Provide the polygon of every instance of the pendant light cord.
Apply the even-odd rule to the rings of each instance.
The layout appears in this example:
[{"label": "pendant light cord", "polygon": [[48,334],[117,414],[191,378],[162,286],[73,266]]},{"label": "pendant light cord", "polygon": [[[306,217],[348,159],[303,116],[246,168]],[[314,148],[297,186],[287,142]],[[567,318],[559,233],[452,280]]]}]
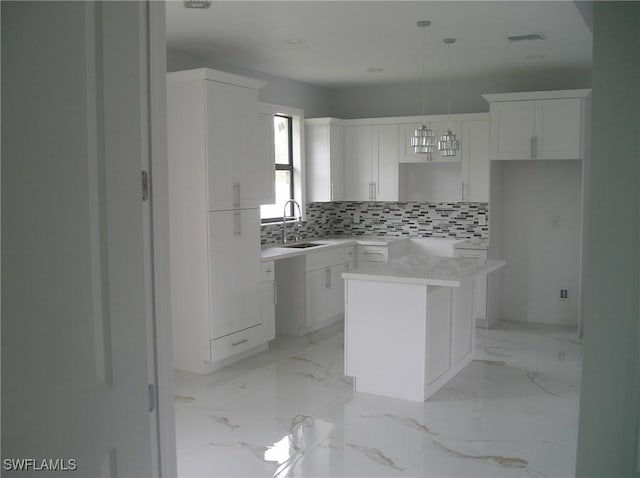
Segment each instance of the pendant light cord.
[{"label": "pendant light cord", "polygon": [[425,108],[426,102],[426,26],[421,27],[423,31],[422,52],[422,97],[422,110],[423,124],[426,124]]}]

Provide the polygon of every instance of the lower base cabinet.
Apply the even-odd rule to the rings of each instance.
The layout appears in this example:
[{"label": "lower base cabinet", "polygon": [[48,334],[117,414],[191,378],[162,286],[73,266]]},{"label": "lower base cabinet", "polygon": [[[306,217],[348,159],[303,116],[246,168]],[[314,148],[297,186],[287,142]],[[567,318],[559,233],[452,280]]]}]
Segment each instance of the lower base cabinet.
[{"label": "lower base cabinet", "polygon": [[265,342],[275,339],[276,334],[275,327],[275,308],[277,300],[277,284],[275,280],[275,263],[272,261],[262,263],[261,288],[261,305],[262,317],[263,339]]},{"label": "lower base cabinet", "polygon": [[341,274],[353,267],[354,255],[354,246],[347,246],[311,252],[305,255],[277,261],[278,284],[281,294],[276,306],[277,324],[277,334],[301,336],[342,320],[344,315],[344,282]]},{"label": "lower base cabinet", "polygon": [[[473,316],[475,320],[475,325],[479,327],[488,327],[487,310],[487,276],[484,275],[473,280]],[[483,249],[456,249],[454,253],[454,257],[468,257],[477,258],[480,260],[487,259],[487,251]]]}]

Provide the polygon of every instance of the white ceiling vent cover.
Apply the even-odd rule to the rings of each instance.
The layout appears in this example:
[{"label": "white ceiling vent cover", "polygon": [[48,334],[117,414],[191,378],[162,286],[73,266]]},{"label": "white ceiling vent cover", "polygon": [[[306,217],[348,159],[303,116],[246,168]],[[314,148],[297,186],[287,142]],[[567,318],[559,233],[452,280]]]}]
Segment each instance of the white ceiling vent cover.
[{"label": "white ceiling vent cover", "polygon": [[543,40],[547,38],[541,33],[532,33],[530,34],[511,36],[508,37],[509,42],[513,43],[514,42],[528,41],[539,40]]}]

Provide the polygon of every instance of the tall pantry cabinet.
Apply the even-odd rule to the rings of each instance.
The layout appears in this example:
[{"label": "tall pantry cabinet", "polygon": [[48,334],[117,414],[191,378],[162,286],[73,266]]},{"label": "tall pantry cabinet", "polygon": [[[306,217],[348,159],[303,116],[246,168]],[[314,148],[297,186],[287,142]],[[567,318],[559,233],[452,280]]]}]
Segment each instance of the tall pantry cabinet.
[{"label": "tall pantry cabinet", "polygon": [[272,338],[262,329],[259,215],[259,199],[261,187],[269,178],[259,177],[261,154],[258,143],[259,131],[258,91],[265,83],[210,69],[198,69],[168,74],[167,90],[171,287],[175,368],[198,373],[207,373],[224,364],[226,359],[258,347]]}]

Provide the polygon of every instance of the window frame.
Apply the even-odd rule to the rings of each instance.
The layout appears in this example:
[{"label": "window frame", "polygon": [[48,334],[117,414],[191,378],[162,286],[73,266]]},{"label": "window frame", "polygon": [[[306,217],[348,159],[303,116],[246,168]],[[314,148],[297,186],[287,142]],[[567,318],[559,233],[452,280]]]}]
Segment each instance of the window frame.
[{"label": "window frame", "polygon": [[[295,200],[295,170],[293,144],[293,118],[291,115],[282,113],[276,113],[272,115],[274,118],[278,117],[287,119],[287,139],[288,163],[286,164],[276,162],[274,157],[274,165],[275,171],[288,171],[290,180],[289,198]],[[282,216],[274,216],[276,217],[261,218],[261,224],[265,224],[282,222]],[[287,219],[294,216],[295,212],[293,203],[288,204],[289,212]]]}]

